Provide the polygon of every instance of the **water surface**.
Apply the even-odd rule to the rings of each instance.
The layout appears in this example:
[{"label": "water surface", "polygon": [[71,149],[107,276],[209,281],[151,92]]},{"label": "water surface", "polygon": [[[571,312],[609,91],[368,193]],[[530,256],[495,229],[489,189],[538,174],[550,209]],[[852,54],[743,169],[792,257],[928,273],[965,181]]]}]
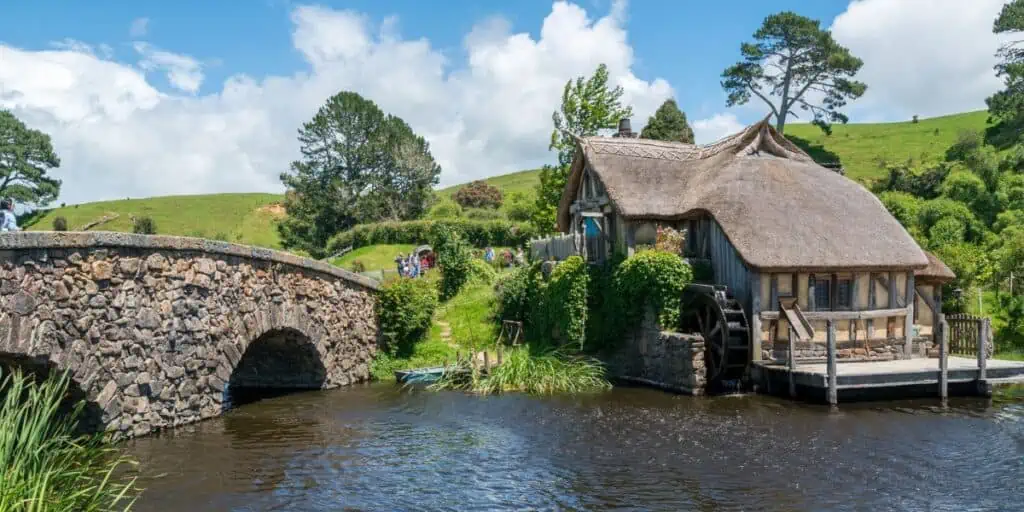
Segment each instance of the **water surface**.
[{"label": "water surface", "polygon": [[1020,402],[996,404],[977,399],[953,400],[945,411],[932,400],[841,405],[839,411],[760,396],[695,398],[636,388],[620,388],[598,396],[541,398],[516,395],[483,398],[451,392],[406,391],[388,383],[285,396],[248,404],[212,420],[127,443],[129,454],[141,461],[145,491],[137,509],[186,511],[489,510],[1021,510],[1024,505],[1024,407]]}]

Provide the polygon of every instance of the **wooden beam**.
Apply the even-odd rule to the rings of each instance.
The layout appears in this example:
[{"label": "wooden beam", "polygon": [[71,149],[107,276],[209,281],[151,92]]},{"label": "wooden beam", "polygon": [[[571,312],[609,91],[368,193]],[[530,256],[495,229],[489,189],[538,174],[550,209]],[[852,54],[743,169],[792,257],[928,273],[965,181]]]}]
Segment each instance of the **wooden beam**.
[{"label": "wooden beam", "polygon": [[939,391],[941,400],[945,403],[948,396],[948,346],[949,328],[944,315],[940,313],[937,316],[935,325],[939,350],[939,364],[940,368],[939,383]]},{"label": "wooden beam", "polygon": [[[812,311],[804,312],[805,317],[810,321],[821,320],[864,320],[876,318],[897,317],[908,316],[911,312],[909,308],[895,308],[893,309],[855,311]],[[762,320],[776,320],[780,317],[777,311],[764,311],[760,315]]]},{"label": "wooden beam", "polygon": [[749,273],[749,282],[751,301],[751,318],[750,333],[751,361],[762,361],[761,332],[761,282],[760,273],[753,271]]},{"label": "wooden beam", "polygon": [[788,330],[788,343],[789,347],[788,354],[788,361],[789,391],[790,397],[795,398],[796,396],[796,388],[794,371],[795,369],[795,337],[791,326]]},{"label": "wooden beam", "polygon": [[[779,308],[779,303],[778,299],[779,295],[778,290],[778,275],[773,273],[770,277],[770,302],[769,309],[776,312]],[[759,292],[760,290],[760,286],[758,286]]]},{"label": "wooden beam", "polygon": [[[875,273],[869,273],[868,291],[869,295],[868,306],[868,310],[873,310],[877,307]],[[874,327],[872,319],[867,319],[866,324],[866,338],[870,340],[874,335]]]},{"label": "wooden beam", "polygon": [[888,293],[888,306],[890,309],[898,307],[897,302],[897,290],[895,277],[895,273],[889,271],[888,276],[888,284],[883,286],[887,287],[886,288]]},{"label": "wooden beam", "polygon": [[908,358],[912,355],[913,347],[913,329],[914,321],[913,314],[915,303],[914,299],[915,293],[914,275],[913,271],[907,271],[905,281],[905,297],[907,312],[904,323],[905,354]]},{"label": "wooden beam", "polygon": [[636,227],[634,222],[628,221],[624,221],[626,225],[625,228],[625,238],[627,253],[627,257],[632,257],[635,253],[635,231]]},{"label": "wooden beam", "polygon": [[837,374],[836,331],[834,321],[828,319],[827,324],[827,360],[828,382],[828,401],[831,406],[837,405]]},{"label": "wooden beam", "polygon": [[582,217],[597,218],[602,218],[606,215],[605,214],[601,212],[584,211],[580,213]]},{"label": "wooden beam", "polygon": [[813,312],[816,310],[815,291],[815,287],[816,279],[814,274],[808,274],[808,287],[807,291],[808,295],[807,302],[807,308],[808,312]]},{"label": "wooden beam", "polygon": [[929,309],[933,315],[938,315],[940,312],[938,307],[936,304],[928,294],[922,292],[921,288],[917,287],[915,288],[917,295],[917,297],[921,299]]}]

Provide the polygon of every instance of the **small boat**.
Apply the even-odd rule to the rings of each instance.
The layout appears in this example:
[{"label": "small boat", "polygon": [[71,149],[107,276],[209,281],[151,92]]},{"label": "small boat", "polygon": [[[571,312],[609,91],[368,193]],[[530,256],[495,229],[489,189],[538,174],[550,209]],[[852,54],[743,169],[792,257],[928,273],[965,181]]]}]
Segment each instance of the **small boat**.
[{"label": "small boat", "polygon": [[402,383],[432,383],[438,381],[447,369],[445,367],[439,366],[440,367],[421,368],[417,369],[399,370],[394,372],[395,377],[397,382]]}]

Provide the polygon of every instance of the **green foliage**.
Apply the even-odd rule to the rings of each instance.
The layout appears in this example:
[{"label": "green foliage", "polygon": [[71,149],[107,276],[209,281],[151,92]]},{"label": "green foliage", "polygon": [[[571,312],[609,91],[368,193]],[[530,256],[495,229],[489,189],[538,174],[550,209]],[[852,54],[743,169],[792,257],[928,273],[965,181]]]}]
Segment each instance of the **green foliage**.
[{"label": "green foliage", "polygon": [[1001,326],[996,333],[998,341],[998,347],[1000,351],[1017,352],[1024,351],[1024,296],[1020,295],[1013,296],[1005,295],[1000,298],[1000,306],[997,313]]},{"label": "green foliage", "polygon": [[922,199],[932,199],[940,196],[942,184],[952,169],[952,165],[944,162],[921,166],[915,166],[911,160],[900,164],[888,164],[884,166],[887,172],[886,178],[876,185],[876,193],[885,192],[903,192]]},{"label": "green foliage", "polygon": [[351,271],[359,273],[366,271],[366,266],[362,261],[357,259],[352,261],[351,266]]},{"label": "green foliage", "polygon": [[458,189],[453,195],[454,201],[464,208],[488,208],[497,209],[502,205],[503,199],[502,192],[497,188],[481,180],[477,180]]},{"label": "green foliage", "polygon": [[991,144],[1003,146],[1020,142],[1024,127],[1024,50],[1019,35],[1024,29],[1024,0],[1012,0],[1004,5],[993,26],[993,33],[1010,36],[1010,40],[999,49],[996,56],[1001,60],[996,67],[997,75],[1003,79],[1004,88],[986,99],[991,119],[996,124],[985,134]]},{"label": "green foliage", "polygon": [[450,220],[428,221],[388,222],[359,225],[332,238],[328,244],[326,252],[330,255],[350,246],[356,248],[380,244],[420,244],[430,239],[432,231],[437,227],[442,227],[454,232],[475,247],[498,246],[518,247],[525,244],[537,234],[530,225],[505,221],[478,221],[463,219],[448,219]]},{"label": "green foliage", "polygon": [[54,231],[68,231],[68,224],[66,218],[62,216],[58,216],[53,219],[52,227]]},{"label": "green foliage", "polygon": [[583,350],[586,333],[587,309],[587,299],[589,276],[587,265],[580,256],[571,256],[554,268],[548,282],[544,304],[555,330],[555,339],[577,345]]},{"label": "green foliage", "polygon": [[[783,133],[787,117],[797,107],[810,112],[814,123],[828,134],[832,122],[847,123],[847,117],[839,111],[849,99],[856,99],[863,95],[868,86],[852,79],[861,67],[862,61],[836,42],[829,31],[821,29],[820,22],[788,11],[767,16],[762,25],[753,35],[755,42],[741,44],[742,61],[726,69],[722,74],[722,86],[728,94],[727,107],[748,103],[753,94],[766,103],[775,117],[777,130]],[[813,103],[807,91],[822,99]]]},{"label": "green foliage", "polygon": [[153,219],[147,216],[134,218],[132,232],[138,234],[146,234],[151,235],[157,233],[157,227]]},{"label": "green foliage", "polygon": [[85,401],[78,401],[69,412],[62,403],[68,395],[71,380],[68,374],[40,381],[16,371],[7,375],[0,375],[0,485],[0,511],[87,511],[130,510],[139,491],[135,486],[135,480],[121,470],[122,465],[134,463],[118,455],[116,449],[100,436],[81,436],[75,433],[85,406]]},{"label": "green foliage", "polygon": [[985,228],[968,206],[963,203],[950,199],[940,198],[922,202],[918,213],[917,226],[922,233],[930,233],[933,226],[941,220],[947,218],[955,218],[964,225],[964,239],[971,242],[978,242],[983,239]]},{"label": "green foliage", "polygon": [[943,217],[929,229],[929,246],[932,248],[939,248],[964,242],[966,227],[962,221],[954,217]]},{"label": "green foliage", "polygon": [[487,221],[500,220],[505,217],[500,211],[489,208],[471,208],[464,211],[467,219],[479,221]]},{"label": "green foliage", "polygon": [[589,357],[567,354],[551,350],[536,354],[524,346],[507,351],[503,363],[490,371],[488,375],[483,375],[477,367],[464,360],[457,366],[464,371],[447,373],[441,380],[430,387],[435,390],[451,389],[462,390],[485,395],[514,392],[542,395],[561,393],[573,394],[605,391],[612,387],[605,377],[605,367],[597,360]]},{"label": "green foliage", "polygon": [[615,288],[625,307],[625,312],[629,323],[634,323],[640,319],[645,307],[652,307],[660,325],[668,330],[679,326],[679,309],[682,290],[693,278],[692,270],[678,255],[657,251],[643,251],[625,260],[614,273]]},{"label": "green foliage", "polygon": [[299,130],[299,141],[303,158],[292,163],[290,171],[281,174],[281,179],[288,190],[284,201],[289,216],[279,225],[283,244],[287,247],[298,247],[322,256],[329,237],[358,223],[386,220],[409,220],[421,217],[432,194],[431,187],[438,183],[440,171],[429,150],[429,144],[398,117],[383,113],[375,103],[352,92],[342,92],[329,98],[313,118]]},{"label": "green foliage", "polygon": [[528,194],[521,192],[513,192],[509,197],[505,204],[505,208],[506,214],[509,220],[517,222],[524,222],[528,221],[532,218],[535,207],[532,200]]},{"label": "green foliage", "polygon": [[619,86],[612,88],[609,84],[609,73],[605,64],[600,64],[590,78],[578,77],[567,82],[563,90],[560,108],[552,114],[553,126],[549,148],[557,152],[557,166],[544,166],[541,172],[540,183],[537,188],[536,208],[534,212],[534,224],[541,233],[553,232],[555,228],[555,215],[559,201],[568,181],[568,173],[576,151],[574,136],[591,136],[599,134],[599,130],[614,128],[620,119],[631,117],[632,107],[622,105],[623,88]]},{"label": "green foliage", "polygon": [[434,283],[425,279],[398,278],[385,283],[379,292],[376,304],[376,312],[384,349],[392,356],[406,357],[413,352],[414,345],[424,339],[430,328],[432,316],[438,304],[438,293]]},{"label": "green foliage", "polygon": [[0,197],[12,197],[16,202],[39,207],[46,206],[59,195],[61,181],[48,175],[49,171],[60,166],[60,160],[53,149],[50,136],[40,131],[29,128],[10,111],[0,109]]},{"label": "green foliage", "polygon": [[448,300],[455,296],[470,279],[473,271],[471,248],[458,232],[442,224],[435,224],[432,230],[431,237],[431,244],[436,256],[436,263],[442,274],[440,285],[441,299]]},{"label": "green foliage", "polygon": [[686,115],[679,108],[675,100],[670,98],[663,103],[650,118],[640,134],[641,138],[667,141],[682,142],[690,144],[694,143],[694,133],[687,121]]},{"label": "green foliage", "polygon": [[432,206],[427,213],[426,218],[433,220],[455,219],[463,216],[463,208],[457,203],[450,199],[442,199]]},{"label": "green foliage", "polygon": [[469,281],[489,285],[494,283],[498,279],[498,274],[494,267],[483,260],[474,258],[470,262]]}]

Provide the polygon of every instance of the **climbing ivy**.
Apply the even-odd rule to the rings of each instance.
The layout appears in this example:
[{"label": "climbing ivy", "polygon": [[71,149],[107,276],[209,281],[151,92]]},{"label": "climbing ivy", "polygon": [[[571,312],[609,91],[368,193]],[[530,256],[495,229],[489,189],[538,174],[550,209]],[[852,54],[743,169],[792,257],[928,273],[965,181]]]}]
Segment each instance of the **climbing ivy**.
[{"label": "climbing ivy", "polygon": [[648,306],[653,308],[659,323],[663,328],[672,329],[679,325],[679,309],[682,290],[693,278],[692,269],[678,255],[657,251],[643,251],[626,260],[614,271],[614,288],[622,300],[627,323],[635,324]]}]

